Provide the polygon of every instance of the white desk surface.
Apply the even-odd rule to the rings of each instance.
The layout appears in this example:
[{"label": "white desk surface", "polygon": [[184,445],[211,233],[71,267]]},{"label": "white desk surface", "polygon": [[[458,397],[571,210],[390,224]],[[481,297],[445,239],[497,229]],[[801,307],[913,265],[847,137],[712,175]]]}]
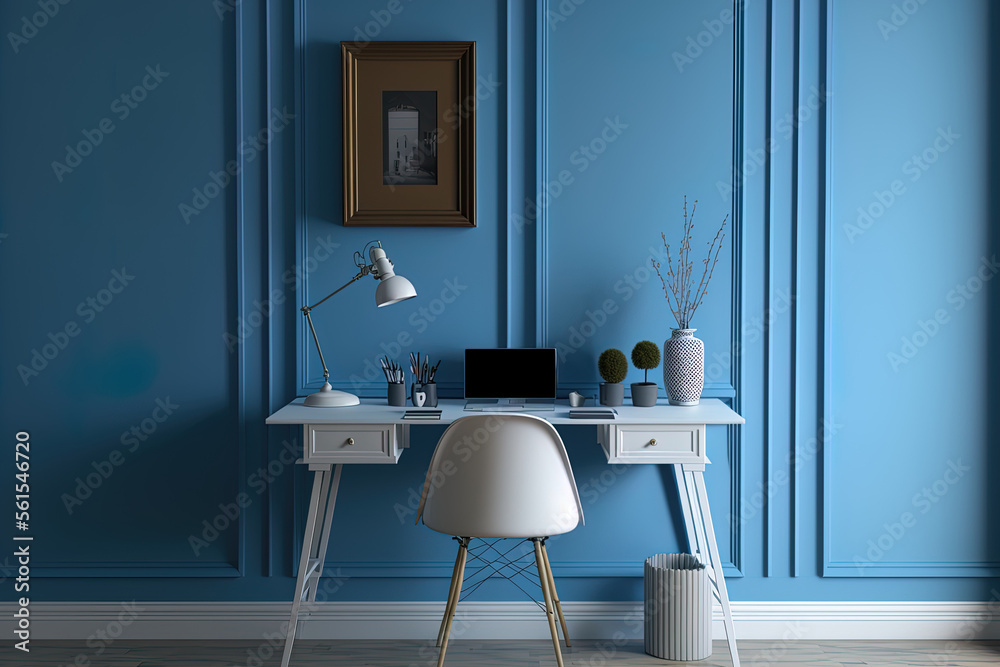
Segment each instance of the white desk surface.
[{"label": "white desk surface", "polygon": [[[668,405],[665,399],[661,399],[655,407],[636,407],[629,404],[616,407],[617,417],[613,420],[570,419],[568,400],[558,400],[553,411],[516,411],[484,412],[464,411],[465,399],[440,399],[438,408],[442,410],[441,420],[402,419],[403,411],[414,408],[388,406],[385,399],[363,399],[358,406],[331,408],[305,407],[303,398],[298,398],[269,416],[266,424],[442,424],[447,424],[462,417],[480,414],[532,414],[543,418],[555,425],[634,424],[744,424],[745,420],[720,400],[712,398],[702,399],[700,405],[687,407]],[[589,405],[584,407],[604,407]]]}]

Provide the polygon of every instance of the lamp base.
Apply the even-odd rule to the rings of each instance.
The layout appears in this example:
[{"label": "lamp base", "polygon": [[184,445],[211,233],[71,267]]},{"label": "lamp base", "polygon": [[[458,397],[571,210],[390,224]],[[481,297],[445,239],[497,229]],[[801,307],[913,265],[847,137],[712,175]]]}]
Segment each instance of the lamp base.
[{"label": "lamp base", "polygon": [[337,390],[333,390],[331,385],[327,382],[323,386],[320,391],[310,395],[305,400],[304,405],[310,407],[344,407],[358,405],[361,401],[356,395],[346,392]]}]

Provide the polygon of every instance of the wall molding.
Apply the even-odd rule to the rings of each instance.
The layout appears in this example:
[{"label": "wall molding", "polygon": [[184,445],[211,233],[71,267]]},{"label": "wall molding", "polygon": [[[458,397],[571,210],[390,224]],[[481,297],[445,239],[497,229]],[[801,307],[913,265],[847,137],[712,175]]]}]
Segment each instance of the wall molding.
[{"label": "wall molding", "polygon": [[[947,601],[943,602],[731,602],[738,639],[790,641],[815,640],[1000,639],[1000,593],[995,592],[990,602]],[[122,640],[266,640],[272,634],[275,642],[287,620],[289,603],[271,602],[127,602],[136,615],[127,626],[119,622],[134,616],[119,602],[33,603],[33,640],[85,640],[114,623],[123,625]],[[299,639],[426,639],[432,646],[443,611],[444,602],[318,602],[311,615],[300,623]],[[531,602],[460,603],[453,631],[453,639],[548,639],[548,628],[539,609]],[[584,639],[611,639],[621,632],[630,639],[642,638],[642,604],[638,602],[566,602],[562,604],[572,637]],[[3,631],[9,636],[13,632],[15,603],[3,603]],[[720,608],[714,608],[713,631],[716,638],[724,637]]]},{"label": "wall molding", "polygon": [[[548,119],[549,115],[549,97],[548,93],[550,32],[548,24],[549,0],[537,0],[536,5],[536,143],[536,188],[534,196],[536,204],[543,201],[544,189],[548,183],[549,137]],[[549,255],[549,217],[548,206],[536,206],[537,214],[535,225],[536,238],[535,277],[536,281],[535,302],[536,347],[546,347],[549,339],[548,305],[549,299],[549,273],[548,269]]]},{"label": "wall molding", "polygon": [[[834,64],[832,55],[835,31],[833,16],[834,0],[824,0],[820,18],[825,28],[825,46],[822,88],[826,91],[828,98],[825,108],[825,127],[820,164],[824,171],[822,180],[823,188],[822,250],[823,267],[821,275],[823,304],[821,308],[822,326],[822,405],[824,424],[834,424],[834,414],[832,374],[834,366],[833,341],[833,251],[834,215],[832,198],[833,176],[833,117],[836,98],[833,83]],[[993,578],[1000,576],[1000,561],[885,561],[866,563],[863,570],[873,574],[866,574],[853,562],[833,559],[833,511],[835,506],[832,473],[832,447],[822,446],[822,525],[821,529],[822,577],[948,577]]]},{"label": "wall molding", "polygon": [[888,577],[949,577],[994,578],[1000,576],[1000,562],[992,561],[896,561],[886,560],[875,562],[864,560],[860,562],[832,560],[828,557],[824,564],[824,577],[865,577],[869,578]]},{"label": "wall molding", "polygon": [[[295,90],[297,113],[295,152],[296,180],[296,236],[297,262],[307,255],[309,220],[305,210],[308,181],[305,177],[307,147],[305,143],[307,63],[305,42],[307,3],[303,0],[294,2]],[[548,181],[549,52],[551,32],[548,25],[549,0],[534,0],[535,26],[535,149],[536,191],[532,193],[536,202],[541,201],[542,188]],[[535,345],[547,346],[549,335],[548,309],[549,297],[549,219],[547,207],[539,207],[535,224],[535,304],[524,304],[535,311]],[[505,285],[505,336],[509,344],[512,339],[512,257],[511,224],[514,184],[510,176],[512,124],[511,110],[512,96],[508,90],[505,125],[506,167],[507,245],[501,266],[506,275],[498,276]],[[740,269],[742,242],[741,205],[738,193],[734,197],[731,213],[733,246],[731,291],[733,308],[730,337],[730,350],[742,348],[740,318],[743,288]],[[738,29],[734,31],[734,128],[733,165],[742,165],[743,147],[737,127],[742,121],[743,44],[742,39],[743,3],[734,0],[733,9]],[[412,576],[449,576],[452,562],[386,562],[388,569],[376,570],[365,564],[343,564],[355,577]],[[742,511],[742,439],[739,429],[728,428],[726,440],[727,458],[730,466],[728,516],[739,517]],[[641,566],[629,561],[610,563],[567,563],[563,569],[576,577],[608,576],[608,566],[619,576],[642,576]],[[301,318],[297,318],[295,326],[297,346],[297,387],[309,390],[317,389],[322,379],[310,376],[308,335]],[[743,522],[729,520],[729,546],[723,566],[727,577],[743,577]],[[733,363],[730,381],[707,384],[704,396],[734,404],[741,375],[738,363]],[[505,66],[509,77],[513,70],[512,34],[515,29],[511,0],[505,0]],[[384,383],[374,382],[355,383],[330,379],[335,388],[373,397],[384,390]],[[294,534],[299,536],[303,510],[298,489],[300,479],[296,476],[294,508]],[[559,384],[560,396],[571,388],[596,394],[598,382],[571,385]],[[461,397],[461,383],[441,383],[442,397]],[[293,563],[297,563],[300,546],[293,543]],[[307,275],[299,299],[309,292]]]},{"label": "wall molding", "polygon": [[[336,576],[350,579],[361,578],[450,578],[454,567],[454,561],[438,560],[436,561],[369,561],[365,562],[353,561],[328,561],[325,567],[326,576]],[[627,577],[642,578],[644,574],[644,565],[642,560],[572,560],[560,561],[552,560],[553,576],[560,577],[594,577],[598,578],[617,577]],[[740,578],[745,575],[732,563],[723,561],[724,575],[728,578]]]},{"label": "wall molding", "polygon": [[[738,389],[742,376],[742,356],[737,353],[743,348],[741,319],[743,294],[742,265],[742,190],[737,182],[734,190],[730,213],[732,236],[731,284],[730,289],[732,309],[730,337],[730,352],[740,362],[731,364],[729,382],[707,383],[702,396],[708,398],[719,398],[739,411]],[[548,24],[551,0],[536,0],[536,202],[541,202],[544,188],[548,182],[549,140],[549,84],[550,32]],[[740,428],[727,428],[726,452],[730,468],[729,538],[728,561],[723,563],[727,576],[743,577],[743,522],[730,517],[742,517],[742,471],[743,455]],[[549,208],[539,206],[536,222],[536,287],[535,298],[536,347],[551,347],[549,319]],[[734,27],[733,36],[733,158],[734,173],[739,173],[743,160],[742,126],[743,110],[744,53],[743,28],[746,16],[744,2],[733,0]],[[594,382],[559,383],[558,395],[565,395],[573,389],[596,395],[600,383]],[[657,396],[665,398],[665,389],[661,386]]]},{"label": "wall molding", "polygon": [[[249,40],[253,43],[256,21],[248,17],[253,9],[260,10],[256,3],[237,3],[233,8],[232,27],[234,67],[226,71],[231,74],[236,115],[232,135],[227,141],[239,161],[239,170],[234,177],[234,193],[224,195],[235,200],[233,210],[226,213],[226,222],[231,238],[227,239],[235,268],[235,280],[226,279],[229,300],[223,309],[228,320],[230,311],[240,323],[253,307],[251,303],[255,292],[248,288],[248,276],[256,274],[258,263],[256,254],[260,247],[255,235],[259,230],[259,218],[254,215],[253,193],[248,195],[245,184],[257,174],[245,155],[235,150],[246,133],[246,118],[259,93],[257,84],[246,82],[244,42]],[[237,578],[246,575],[247,551],[247,512],[241,512],[234,523],[236,552],[234,561],[66,561],[55,563],[39,562],[33,566],[33,574],[38,578],[113,578]],[[248,398],[251,386],[256,391],[258,379],[249,375],[258,372],[255,365],[248,360],[246,343],[236,346],[236,359],[230,374],[230,389],[235,400],[235,439],[232,444],[236,451],[236,495],[245,493],[247,488],[248,422],[252,420],[248,411]],[[251,118],[260,117],[258,112],[250,111]]]},{"label": "wall molding", "polygon": [[[231,563],[221,562],[192,562],[169,561],[160,562],[146,561],[81,561],[77,562],[72,561],[57,564],[42,564],[32,567],[32,575],[40,579],[54,579],[109,578],[113,579],[134,578],[237,578],[245,576],[241,568]],[[242,558],[245,538],[240,534],[240,554]]]}]

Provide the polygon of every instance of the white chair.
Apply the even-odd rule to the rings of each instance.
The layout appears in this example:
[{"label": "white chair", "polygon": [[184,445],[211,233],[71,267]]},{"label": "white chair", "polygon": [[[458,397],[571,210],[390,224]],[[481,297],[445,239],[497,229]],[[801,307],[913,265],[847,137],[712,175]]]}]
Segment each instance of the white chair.
[{"label": "white chair", "polygon": [[474,538],[523,538],[533,542],[535,561],[558,666],[564,667],[554,615],[558,615],[566,645],[570,646],[565,621],[557,594],[545,544],[548,537],[569,532],[583,521],[583,512],[571,467],[563,442],[554,427],[545,420],[528,414],[485,414],[461,418],[451,424],[438,443],[428,469],[416,519],[433,530],[453,536],[460,542],[448,599],[438,636],[439,654],[438,667],[443,665],[450,630],[462,589],[470,541]]}]

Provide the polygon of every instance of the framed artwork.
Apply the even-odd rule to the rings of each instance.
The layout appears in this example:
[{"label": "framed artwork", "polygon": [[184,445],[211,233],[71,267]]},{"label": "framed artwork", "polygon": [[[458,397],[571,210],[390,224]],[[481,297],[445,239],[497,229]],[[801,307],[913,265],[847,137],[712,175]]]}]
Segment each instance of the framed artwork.
[{"label": "framed artwork", "polygon": [[476,226],[476,77],[475,42],[342,42],[344,181],[344,226]]}]

